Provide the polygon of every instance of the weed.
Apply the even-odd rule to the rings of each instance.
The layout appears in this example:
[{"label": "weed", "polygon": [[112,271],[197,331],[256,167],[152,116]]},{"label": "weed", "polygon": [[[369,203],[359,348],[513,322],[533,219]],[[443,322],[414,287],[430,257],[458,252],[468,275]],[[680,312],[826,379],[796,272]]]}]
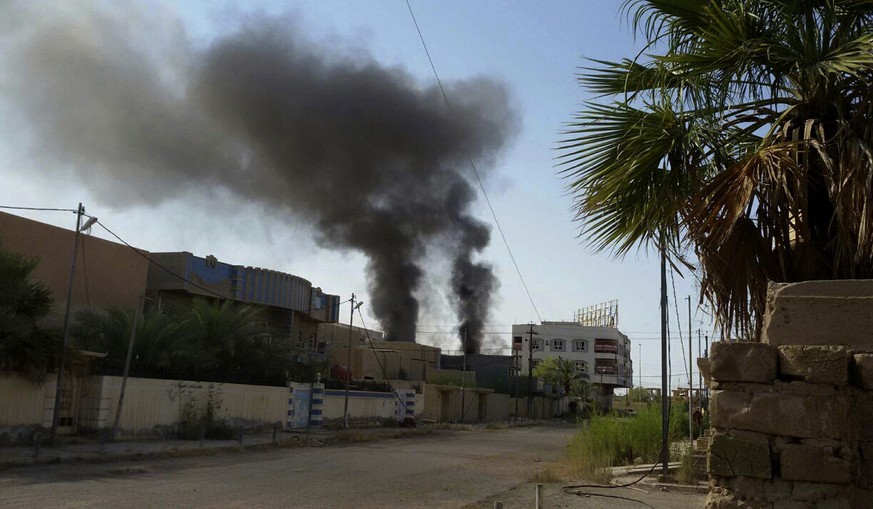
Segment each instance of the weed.
[{"label": "weed", "polygon": [[[644,462],[654,462],[659,459],[661,447],[661,415],[659,406],[642,409],[635,417],[619,417],[615,415],[593,415],[589,421],[583,421],[580,429],[571,440],[568,446],[568,457],[577,474],[587,479],[604,482],[610,478],[612,466],[633,464],[635,459],[640,458]],[[671,424],[671,435],[675,437],[681,436],[682,429],[672,423],[681,422],[683,414],[680,409],[674,407],[670,420]]]},{"label": "weed", "polygon": [[679,467],[676,478],[679,483],[689,485],[694,484],[698,481],[695,468],[692,452],[689,447],[689,449],[685,451],[681,458],[680,466]]},{"label": "weed", "polygon": [[529,479],[529,482],[538,483],[553,483],[560,482],[564,480],[557,472],[554,468],[550,467],[535,474]]},{"label": "weed", "polygon": [[227,440],[236,438],[238,432],[235,428],[219,418],[219,414],[223,403],[220,389],[209,383],[204,405],[199,404],[197,399],[192,390],[184,388],[181,381],[178,385],[179,389],[180,413],[179,438],[186,440],[196,440],[202,437],[208,439]]}]

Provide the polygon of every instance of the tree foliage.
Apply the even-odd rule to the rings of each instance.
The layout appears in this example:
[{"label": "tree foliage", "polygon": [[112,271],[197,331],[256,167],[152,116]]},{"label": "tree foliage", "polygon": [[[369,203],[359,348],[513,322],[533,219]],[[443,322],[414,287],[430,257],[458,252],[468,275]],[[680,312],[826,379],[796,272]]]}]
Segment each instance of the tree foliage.
[{"label": "tree foliage", "polygon": [[51,292],[44,283],[33,280],[32,273],[38,263],[37,261],[0,249],[0,372],[14,372],[36,382],[42,382],[50,370],[58,365],[62,354],[61,340],[58,336],[41,328],[38,323],[51,309],[52,303]]},{"label": "tree foliage", "polygon": [[[284,385],[297,374],[308,374],[308,363],[299,361],[300,353],[287,338],[281,338],[264,328],[257,309],[227,301],[219,303],[195,300],[190,310],[169,315],[156,312],[146,313],[138,322],[131,367],[133,376],[274,385]],[[104,313],[84,313],[80,315],[73,334],[80,348],[109,353],[101,363],[106,374],[120,374],[123,370],[130,337],[133,315],[131,311],[116,308]]]},{"label": "tree foliage", "polygon": [[564,394],[584,397],[589,394],[590,384],[588,383],[587,376],[577,370],[574,362],[564,359],[560,357],[546,359],[541,362],[534,368],[533,373],[534,377],[540,378],[546,382],[563,388]]},{"label": "tree foliage", "polygon": [[691,267],[686,255],[693,253],[699,262],[702,293],[713,305],[725,335],[759,336],[768,281],[790,282],[810,279],[873,278],[873,101],[873,2],[862,0],[630,0],[624,4],[625,12],[647,44],[638,56],[616,62],[596,60],[578,76],[580,83],[598,97],[586,104],[569,125],[560,147],[562,170],[575,197],[580,231],[597,249],[611,249],[620,256],[640,246],[663,245],[673,258]]}]

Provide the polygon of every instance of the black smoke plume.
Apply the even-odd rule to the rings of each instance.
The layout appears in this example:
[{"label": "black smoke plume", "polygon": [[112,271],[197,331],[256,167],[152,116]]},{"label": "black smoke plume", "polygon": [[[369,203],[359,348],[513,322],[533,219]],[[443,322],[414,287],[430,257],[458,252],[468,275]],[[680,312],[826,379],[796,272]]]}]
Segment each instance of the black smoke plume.
[{"label": "black smoke plume", "polygon": [[108,3],[98,10],[91,2],[61,3],[53,10],[13,1],[0,8],[0,53],[3,66],[2,99],[26,126],[35,156],[52,167],[72,167],[78,177],[117,204],[160,202],[196,190],[222,188],[285,217],[302,218],[315,229],[318,241],[328,248],[361,251],[367,258],[372,309],[390,340],[414,341],[419,310],[418,292],[425,269],[422,260],[427,251],[454,259],[451,285],[468,350],[477,352],[496,281],[489,266],[474,260],[489,241],[488,227],[469,213],[475,199],[468,157],[487,173],[515,127],[505,88],[491,79],[479,78],[444,84],[454,105],[448,110],[436,85],[421,86],[402,70],[381,65],[365,54],[329,49],[304,39],[298,23],[288,19],[248,19],[235,31],[198,46],[187,37],[182,23],[150,5]]}]

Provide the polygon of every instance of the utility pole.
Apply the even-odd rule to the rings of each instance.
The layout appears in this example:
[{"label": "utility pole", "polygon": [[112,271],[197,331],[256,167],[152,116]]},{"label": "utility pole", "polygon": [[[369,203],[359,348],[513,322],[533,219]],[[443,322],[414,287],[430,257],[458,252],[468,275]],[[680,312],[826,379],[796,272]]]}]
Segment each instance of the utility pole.
[{"label": "utility pole", "polygon": [[534,323],[530,321],[529,326],[529,341],[528,378],[528,408],[527,415],[528,419],[532,419],[533,407],[533,401],[532,397],[533,391],[533,376],[532,372],[533,366],[533,336],[539,334],[533,330]]},{"label": "utility pole", "polygon": [[515,368],[515,422],[518,422],[518,378],[521,373],[518,372],[521,370],[521,350],[513,350],[512,355],[512,364]]},{"label": "utility pole", "polygon": [[[699,328],[698,331],[698,357],[700,357],[702,353],[701,346],[701,332]],[[698,367],[698,376],[700,391],[703,391],[703,380],[702,373]]]},{"label": "utility pole", "polygon": [[[355,296],[353,292],[350,300],[351,308],[350,315],[349,332],[347,348],[347,359],[346,372],[345,389],[344,402],[343,427],[347,429],[349,426],[349,418],[348,409],[349,397],[350,381],[352,372],[351,367],[352,338],[353,328],[353,319],[354,313],[364,302],[359,302],[355,305]],[[310,398],[313,396],[310,392]]]},{"label": "utility pole", "polygon": [[[704,337],[704,342],[705,348],[704,353],[704,357],[708,359],[709,355],[708,351],[709,349],[709,344],[708,333]],[[705,391],[705,395],[707,406],[707,411],[708,413],[708,408],[710,393],[709,386],[707,386]]]},{"label": "utility pole", "polygon": [[693,426],[693,360],[691,321],[691,296],[687,296],[688,306],[688,347],[689,381],[689,391],[688,395],[689,407],[688,411],[689,427],[689,436],[692,443],[694,439]]},{"label": "utility pole", "polygon": [[642,405],[642,391],[641,368],[641,348],[638,352],[639,367],[638,368],[638,385],[639,399],[640,409],[642,408],[641,403]]},{"label": "utility pole", "polygon": [[466,350],[467,346],[467,330],[464,326],[463,335],[463,355],[462,368],[461,391],[461,423],[465,422],[464,421],[465,415],[465,399],[466,371],[466,366],[467,354]]},{"label": "utility pole", "polygon": [[69,321],[71,310],[73,288],[78,248],[78,242],[81,229],[81,219],[85,212],[84,207],[80,201],[77,209],[76,224],[71,266],[68,285],[67,298],[64,317],[63,328],[62,350],[56,378],[56,388],[50,433],[50,441],[54,444],[56,439],[60,416],[59,415],[62,395],[63,377],[65,366],[65,360],[69,339]]},{"label": "utility pole", "polygon": [[661,260],[660,259],[661,291],[661,377],[662,444],[661,456],[662,470],[662,475],[668,475],[669,448],[668,439],[669,413],[668,398],[667,363],[667,347],[668,343],[667,326],[668,321],[667,298],[666,259],[666,251],[665,238],[662,231],[660,238]]},{"label": "utility pole", "polygon": [[140,293],[137,307],[134,311],[133,321],[126,359],[123,374],[123,378],[119,398],[117,405],[115,420],[110,437],[110,441],[114,441],[119,427],[122,409],[132,356],[133,348],[135,340],[138,318],[140,310],[144,303],[144,295]]}]

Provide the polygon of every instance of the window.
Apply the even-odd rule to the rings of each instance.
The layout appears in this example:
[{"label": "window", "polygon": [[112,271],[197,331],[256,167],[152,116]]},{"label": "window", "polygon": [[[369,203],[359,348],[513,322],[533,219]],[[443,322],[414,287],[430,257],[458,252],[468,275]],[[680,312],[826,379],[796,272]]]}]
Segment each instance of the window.
[{"label": "window", "polygon": [[533,350],[542,350],[543,348],[542,343],[540,339],[534,339],[533,342],[532,346]]},{"label": "window", "polygon": [[577,351],[578,352],[582,351],[586,351],[586,341],[582,339],[574,339],[573,342],[573,351]]},{"label": "window", "polygon": [[587,363],[583,361],[576,361],[575,364],[575,371],[582,373],[586,373],[587,371]]},{"label": "window", "polygon": [[514,336],[513,339],[513,343],[516,344],[521,344],[522,342],[522,337],[520,336]]},{"label": "window", "polygon": [[541,360],[539,359],[532,359],[531,364],[532,369],[536,369],[536,368],[541,362]]},{"label": "window", "polygon": [[556,338],[551,341],[551,351],[564,351],[565,347],[565,343],[563,339]]}]

